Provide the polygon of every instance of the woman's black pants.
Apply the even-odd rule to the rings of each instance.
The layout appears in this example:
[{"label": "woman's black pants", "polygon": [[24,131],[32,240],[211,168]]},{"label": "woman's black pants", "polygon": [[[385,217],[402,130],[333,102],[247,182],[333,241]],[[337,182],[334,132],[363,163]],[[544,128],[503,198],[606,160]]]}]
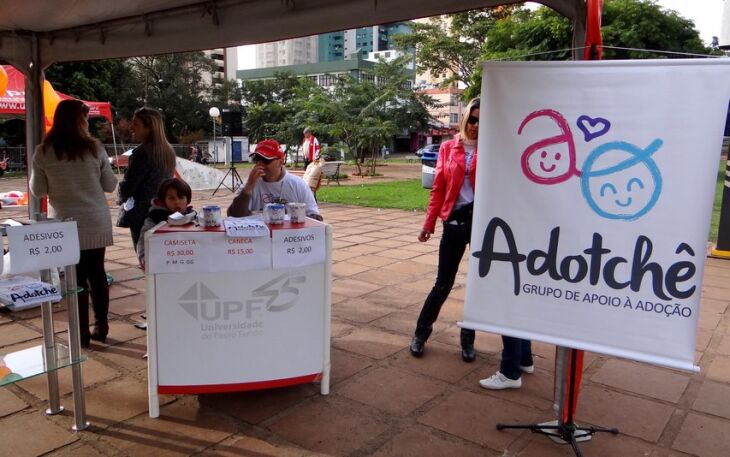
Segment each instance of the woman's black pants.
[{"label": "woman's black pants", "polygon": [[137,245],[141,235],[141,230],[144,224],[143,221],[142,223],[130,225],[129,230],[130,228],[130,232],[133,244],[133,248],[136,253],[137,247]]},{"label": "woman's black pants", "polygon": [[[428,339],[432,332],[433,324],[436,320],[443,304],[447,298],[454,284],[459,265],[466,248],[470,241],[471,231],[471,226],[470,222],[457,225],[447,222],[443,223],[443,232],[440,244],[437,276],[435,284],[425,301],[417,322],[415,337],[424,342]],[[475,336],[475,330],[461,328],[461,343],[462,347],[474,344]]]},{"label": "woman's black pants", "polygon": [[100,327],[102,331],[108,328],[109,291],[104,264],[105,248],[81,250],[79,263],[76,265],[77,283],[84,290],[78,294],[79,316],[80,333],[82,337],[90,334],[89,325],[89,296],[91,296],[95,320],[95,325]]}]

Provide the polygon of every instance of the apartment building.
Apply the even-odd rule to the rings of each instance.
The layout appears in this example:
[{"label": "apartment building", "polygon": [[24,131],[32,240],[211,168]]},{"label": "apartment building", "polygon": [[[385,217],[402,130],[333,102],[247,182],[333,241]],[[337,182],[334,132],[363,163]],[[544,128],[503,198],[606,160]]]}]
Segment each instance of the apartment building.
[{"label": "apartment building", "polygon": [[319,40],[317,36],[306,37],[265,43],[256,45],[255,51],[256,59],[256,68],[268,68],[293,65],[298,65],[318,62],[318,50]]}]

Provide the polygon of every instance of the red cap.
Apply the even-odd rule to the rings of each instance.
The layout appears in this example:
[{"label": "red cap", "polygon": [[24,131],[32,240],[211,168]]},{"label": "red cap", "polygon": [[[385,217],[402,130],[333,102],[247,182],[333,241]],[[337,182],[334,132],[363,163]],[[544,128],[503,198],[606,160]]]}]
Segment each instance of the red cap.
[{"label": "red cap", "polygon": [[256,144],[255,151],[252,155],[257,154],[267,159],[284,159],[284,153],[280,149],[280,145],[276,140],[270,139],[265,139]]}]

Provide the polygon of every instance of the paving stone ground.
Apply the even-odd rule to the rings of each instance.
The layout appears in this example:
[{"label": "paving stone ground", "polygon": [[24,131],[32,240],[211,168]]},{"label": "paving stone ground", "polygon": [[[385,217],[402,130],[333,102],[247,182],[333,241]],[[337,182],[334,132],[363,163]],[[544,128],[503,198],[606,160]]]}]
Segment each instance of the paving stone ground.
[{"label": "paving stone ground", "polygon": [[[131,326],[145,309],[145,284],[125,229],[115,229],[115,245],[107,250],[107,269],[115,277],[111,290],[111,331],[107,344],[94,343],[83,366],[87,411],[93,427],[77,434],[71,431],[73,407],[68,369],[59,371],[64,414],[44,416],[46,391],[44,378],[31,379],[0,389],[0,455],[17,456],[320,456],[522,456],[549,457],[574,455],[570,449],[528,432],[496,430],[494,424],[553,420],[552,399],[554,347],[535,342],[536,373],[525,377],[522,390],[496,392],[480,389],[477,380],[494,372],[499,364],[500,339],[494,335],[478,333],[476,363],[464,364],[459,357],[458,327],[466,277],[465,263],[422,359],[411,358],[407,346],[420,307],[434,280],[438,237],[424,244],[415,241],[423,213],[322,204],[323,216],[334,228],[332,307],[332,394],[322,397],[316,384],[265,391],[197,396],[163,396],[160,419],[148,418],[146,392],[145,333]],[[585,456],[722,457],[730,455],[730,261],[707,258],[696,360],[703,371],[693,374],[595,354],[586,354],[583,388],[577,417],[580,424],[619,427],[619,436],[599,435],[581,446]],[[15,313],[0,313],[0,353],[39,344],[41,325],[38,309]],[[211,202],[226,207],[232,196],[226,190],[213,197],[207,192],[195,192],[194,203],[198,208]],[[53,308],[59,340],[65,338],[65,309],[63,303]],[[24,179],[0,179],[0,191],[26,188]],[[27,208],[2,208],[1,218],[27,215]]]}]

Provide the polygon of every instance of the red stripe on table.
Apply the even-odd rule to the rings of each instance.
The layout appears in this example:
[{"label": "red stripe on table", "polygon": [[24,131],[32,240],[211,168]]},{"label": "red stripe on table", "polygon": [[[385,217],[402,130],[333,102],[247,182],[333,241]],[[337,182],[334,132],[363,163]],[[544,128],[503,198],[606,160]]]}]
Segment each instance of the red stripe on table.
[{"label": "red stripe on table", "polygon": [[310,383],[321,379],[321,373],[316,373],[311,375],[275,380],[244,383],[226,384],[220,384],[185,386],[168,386],[158,385],[158,394],[193,394],[216,393],[267,389],[283,387],[299,384]]}]

